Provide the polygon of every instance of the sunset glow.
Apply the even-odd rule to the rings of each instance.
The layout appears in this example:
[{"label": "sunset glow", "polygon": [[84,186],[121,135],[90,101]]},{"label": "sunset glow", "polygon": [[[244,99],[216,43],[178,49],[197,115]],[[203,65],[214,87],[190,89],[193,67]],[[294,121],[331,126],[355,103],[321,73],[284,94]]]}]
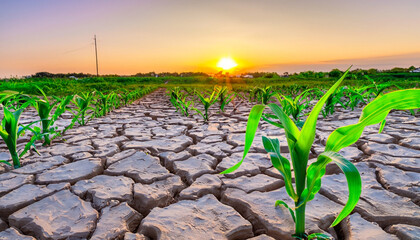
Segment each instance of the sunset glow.
[{"label": "sunset glow", "polygon": [[229,70],[239,65],[231,58],[229,57],[225,57],[220,59],[217,65],[218,68],[222,68],[224,70]]}]

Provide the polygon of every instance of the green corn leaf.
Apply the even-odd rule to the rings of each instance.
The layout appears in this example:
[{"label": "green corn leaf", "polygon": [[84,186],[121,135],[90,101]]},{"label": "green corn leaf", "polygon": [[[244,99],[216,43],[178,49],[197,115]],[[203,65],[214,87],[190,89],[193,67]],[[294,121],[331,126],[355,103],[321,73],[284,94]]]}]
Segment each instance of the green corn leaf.
[{"label": "green corn leaf", "polygon": [[35,134],[25,146],[23,150],[20,154],[19,157],[20,158],[30,150],[31,148],[32,147],[35,152],[39,155],[40,155],[40,154],[36,148],[35,143],[35,141],[43,136],[45,134],[39,134],[35,133]]},{"label": "green corn leaf", "polygon": [[380,127],[378,133],[380,134],[383,130],[385,126],[386,122],[386,119],[385,119],[381,122]]},{"label": "green corn leaf", "polygon": [[293,100],[291,97],[285,95],[281,95],[281,96],[280,98],[277,94],[277,98],[281,103],[281,98],[282,96],[284,100],[285,100],[292,106],[294,105],[294,101]]},{"label": "green corn leaf", "polygon": [[66,106],[69,104],[73,97],[73,95],[69,95],[62,99],[58,100],[59,104],[57,107],[57,108],[54,113],[53,118],[52,116],[53,121],[56,121],[60,115],[61,116],[66,110]]},{"label": "green corn leaf", "polygon": [[316,88],[310,88],[312,89],[308,89],[304,91],[302,91],[302,93],[295,97],[294,102],[295,104],[299,104],[298,103],[302,96],[306,95],[307,93],[313,90],[319,90]]},{"label": "green corn leaf", "polygon": [[0,160],[0,163],[4,163],[10,166],[12,166],[12,164],[5,160]]},{"label": "green corn leaf", "polygon": [[263,112],[266,107],[265,105],[255,105],[251,110],[248,118],[246,131],[245,138],[245,143],[243,156],[240,162],[226,170],[222,172],[221,173],[221,174],[225,174],[230,173],[234,171],[240,167],[250,149],[254,139],[259,122],[260,122],[261,116]]},{"label": "green corn leaf", "polygon": [[[31,130],[30,126],[32,126],[32,125],[37,123],[41,121],[42,120],[36,120],[38,121],[34,121],[27,125],[22,127],[19,127],[17,134],[19,135],[19,136],[24,134],[25,130],[29,130],[27,129]],[[34,127],[34,130],[35,128],[38,132],[39,134],[41,131],[42,130],[38,127]]]},{"label": "green corn leaf", "polygon": [[291,151],[292,145],[293,147],[297,139],[299,138],[300,132],[296,125],[295,124],[292,119],[285,114],[284,112],[277,104],[271,103],[272,104],[268,104],[268,105],[272,111],[280,121],[283,126],[284,127],[288,143],[289,148]]},{"label": "green corn leaf", "polygon": [[333,239],[329,236],[325,234],[321,233],[314,233],[310,234],[307,238],[307,240],[311,240],[315,239],[320,240],[329,240]]},{"label": "green corn leaf", "polygon": [[198,92],[198,96],[200,100],[203,104],[203,106],[206,102],[205,98],[199,93]]},{"label": "green corn leaf", "polygon": [[350,214],[356,205],[360,197],[362,189],[362,186],[360,174],[355,166],[351,162],[347,160],[339,154],[334,152],[329,151],[323,153],[319,155],[317,161],[309,166],[307,173],[307,188],[303,192],[300,199],[302,199],[301,205],[313,199],[316,193],[320,190],[321,186],[321,178],[325,173],[325,169],[326,165],[332,161],[343,171],[347,180],[349,192],[349,197],[347,202],[345,206],[335,220],[331,225],[331,227],[335,226],[343,219]]},{"label": "green corn leaf", "polygon": [[35,86],[41,93],[44,97],[45,100],[48,101],[47,95],[45,93],[39,86],[35,85]]},{"label": "green corn leaf", "polygon": [[5,90],[5,91],[0,92],[0,105],[4,102],[10,98],[12,98],[20,93],[17,93],[19,92],[9,90]]},{"label": "green corn leaf", "polygon": [[283,128],[283,124],[282,126],[281,123],[275,122],[267,118],[269,116],[267,115],[262,115],[262,119],[268,123],[273,125],[274,126],[278,127],[279,128]]},{"label": "green corn leaf", "polygon": [[0,125],[0,136],[4,139],[8,139],[9,135],[7,131]]},{"label": "green corn leaf", "polygon": [[0,135],[3,139],[6,144],[11,155],[13,161],[13,165],[17,168],[20,166],[19,157],[17,153],[17,140],[19,136],[19,120],[22,113],[25,108],[33,102],[28,101],[23,104],[18,109],[13,112],[6,107],[3,108],[4,114],[1,124],[0,131]]},{"label": "green corn leaf", "polygon": [[289,211],[292,217],[294,222],[296,222],[295,214],[294,213],[293,209],[290,208],[284,201],[278,200],[275,203],[275,207],[282,206],[286,207]]},{"label": "green corn leaf", "polygon": [[[312,110],[301,130],[300,138],[298,139],[297,144],[299,149],[300,150],[296,151],[303,155],[301,159],[306,159],[315,138],[315,133],[318,116],[321,111],[323,106],[325,103],[338,87],[344,79],[349,71],[351,66],[342,76],[327,92],[317,103]],[[306,168],[307,162],[301,164]]]},{"label": "green corn leaf", "polygon": [[361,136],[365,127],[371,125],[377,124],[383,121],[391,109],[404,110],[420,108],[420,89],[410,89],[408,90],[400,90],[385,94],[375,99],[364,108],[358,123],[338,128],[330,134],[327,140],[325,151],[332,151],[337,152],[341,149],[355,143]]},{"label": "green corn leaf", "polygon": [[274,167],[281,173],[284,178],[284,181],[286,185],[286,189],[288,194],[294,201],[298,201],[298,197],[295,192],[292,183],[292,179],[291,168],[289,160],[280,155],[280,147],[279,140],[277,139],[271,139],[264,136],[263,135],[262,139],[265,150],[270,154],[270,157]]}]

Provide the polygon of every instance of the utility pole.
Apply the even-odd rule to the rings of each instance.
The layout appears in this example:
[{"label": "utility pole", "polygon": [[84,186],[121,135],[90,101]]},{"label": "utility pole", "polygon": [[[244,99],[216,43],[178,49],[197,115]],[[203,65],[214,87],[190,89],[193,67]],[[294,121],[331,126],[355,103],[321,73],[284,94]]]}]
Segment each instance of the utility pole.
[{"label": "utility pole", "polygon": [[95,47],[96,62],[96,66],[97,78],[99,76],[98,71],[98,61],[97,50],[96,35],[95,33],[94,37]]}]

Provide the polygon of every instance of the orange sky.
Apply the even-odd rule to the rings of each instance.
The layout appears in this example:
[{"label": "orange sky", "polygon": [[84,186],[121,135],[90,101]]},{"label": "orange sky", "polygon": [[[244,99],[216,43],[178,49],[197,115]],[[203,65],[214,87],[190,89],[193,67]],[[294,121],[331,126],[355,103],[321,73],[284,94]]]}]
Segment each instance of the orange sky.
[{"label": "orange sky", "polygon": [[78,72],[95,73],[93,34],[97,35],[100,74],[130,74],[153,71],[198,71],[217,72],[216,63],[221,57],[230,56],[238,62],[237,71],[278,71],[328,70],[335,67],[346,68],[351,64],[357,67],[389,68],[395,66],[420,66],[420,32],[418,28],[420,21],[420,0],[395,0],[343,1],[332,0],[304,1],[260,0],[256,1],[240,0],[235,1],[159,0],[126,0],[114,1],[108,0],[68,1],[36,0],[0,1],[0,77],[8,77],[12,75],[26,75],[41,71],[58,72]]}]

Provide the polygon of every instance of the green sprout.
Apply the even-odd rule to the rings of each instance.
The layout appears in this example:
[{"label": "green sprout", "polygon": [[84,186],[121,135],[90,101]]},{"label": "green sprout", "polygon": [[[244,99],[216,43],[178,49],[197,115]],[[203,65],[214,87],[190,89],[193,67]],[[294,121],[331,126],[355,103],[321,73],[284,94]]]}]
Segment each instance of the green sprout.
[{"label": "green sprout", "polygon": [[[32,103],[29,101],[21,105],[16,111],[11,111],[7,106],[3,106],[4,116],[1,122],[0,129],[0,135],[3,140],[7,146],[12,159],[13,165],[15,169],[20,167],[20,159],[32,146],[39,155],[35,148],[34,142],[40,137],[35,134],[26,145],[22,152],[19,155],[17,148],[17,142],[19,137],[25,134],[25,130],[28,129],[33,130],[29,128],[34,122],[24,127],[19,127],[19,122],[21,115],[25,108]],[[0,162],[11,165],[7,160],[0,160]]]},{"label": "green sprout", "polygon": [[[293,119],[296,124],[300,127],[302,127],[303,123],[301,119],[302,116],[305,109],[309,108],[309,102],[311,101],[306,98],[313,95],[310,95],[311,91],[320,91],[317,89],[308,89],[304,91],[303,91],[297,96],[294,98],[291,97],[286,95],[278,94],[276,96],[280,103],[282,107],[284,112],[289,116],[292,116]],[[277,117],[275,115],[271,115],[272,119]]]},{"label": "green sprout", "polygon": [[116,102],[115,98],[116,94],[112,92],[108,94],[105,94],[99,91],[98,90],[99,97],[97,103],[96,101],[96,106],[97,108],[95,109],[96,115],[95,113],[96,117],[106,116],[105,115],[107,114],[112,110],[116,103]]},{"label": "green sprout", "polygon": [[95,93],[96,92],[88,92],[86,93],[81,93],[77,95],[76,94],[73,100],[72,99],[73,104],[77,107],[76,111],[69,109],[70,111],[73,115],[74,116],[72,122],[65,130],[72,128],[76,121],[82,126],[86,125],[87,121],[91,118],[93,117],[91,113],[90,117],[87,111],[90,110],[95,110],[91,106]]},{"label": "green sprout", "polygon": [[[53,128],[55,122],[58,118],[60,116],[66,111],[66,107],[70,102],[74,95],[70,95],[62,98],[54,97],[55,101],[50,101],[42,89],[36,86],[43,96],[43,99],[38,98],[34,98],[33,105],[37,111],[40,118],[42,130],[42,135],[44,139],[44,145],[51,145],[51,140],[50,135],[54,133],[56,137],[60,134]],[[57,106],[55,110],[53,115],[51,115],[51,112],[55,106]]]},{"label": "green sprout", "polygon": [[260,104],[264,104],[266,105],[275,94],[276,96],[276,92],[274,91],[272,86],[268,86],[266,87],[262,87],[254,89],[250,94],[250,97],[257,100],[258,101],[262,103]]},{"label": "green sprout", "polygon": [[295,222],[295,233],[293,237],[300,239],[311,239],[323,236],[319,234],[312,234],[308,236],[305,231],[305,214],[306,204],[313,199],[321,187],[321,179],[325,173],[327,164],[334,162],[344,173],[348,183],[349,193],[348,201],[331,226],[335,226],[352,212],[360,197],[362,188],[361,177],[356,167],[337,152],[344,148],[356,142],[361,136],[365,127],[382,122],[392,109],[403,110],[420,108],[420,90],[413,89],[396,91],[380,96],[367,105],[363,110],[358,123],[338,128],[330,134],[326,144],[325,151],[318,156],[317,161],[308,166],[309,153],[315,138],[315,133],[318,116],[327,100],[342,82],[349,70],[347,70],[343,75],[325,94],[314,107],[300,131],[292,119],[276,104],[272,103],[267,105],[255,105],[250,112],[247,124],[243,157],[239,163],[221,173],[225,174],[233,172],[240,167],[251,147],[264,109],[268,106],[281,122],[285,131],[294,172],[295,183],[293,184],[290,160],[281,155],[279,139],[274,138],[262,137],[264,148],[269,153],[273,166],[282,174],[285,184],[286,192],[294,202],[295,206],[291,209],[284,201],[276,201],[275,205],[282,205],[289,209]]},{"label": "green sprout", "polygon": [[194,109],[194,102],[192,101],[188,101],[185,93],[181,91],[179,87],[174,87],[169,93],[170,97],[170,101],[172,104],[172,105],[176,107],[176,111],[177,113],[180,109],[182,113],[182,114],[188,117],[190,114],[189,110],[192,109]]},{"label": "green sprout", "polygon": [[193,109],[202,116],[205,121],[208,121],[209,119],[209,108],[217,101],[218,97],[218,95],[216,91],[214,91],[209,95],[211,96],[207,97],[199,92],[197,92],[197,94],[200,100],[204,107],[204,113],[201,111],[195,108]]},{"label": "green sprout", "polygon": [[226,86],[220,87],[222,86],[216,86],[215,89],[218,93],[218,94],[220,101],[220,109],[223,113],[225,111],[224,109],[226,105],[227,105],[236,97],[236,93],[232,92],[233,93],[229,93],[228,89]]},{"label": "green sprout", "polygon": [[351,108],[352,112],[360,103],[366,104],[366,102],[360,90],[358,89],[354,89],[346,88],[345,90],[345,94],[349,100],[343,104],[345,109],[350,108]]},{"label": "green sprout", "polygon": [[324,118],[325,118],[329,115],[331,115],[335,113],[335,108],[337,104],[339,104],[343,107],[345,107],[345,103],[344,105],[342,98],[344,97],[344,87],[342,87],[338,89],[327,98],[325,105],[321,112]]}]

